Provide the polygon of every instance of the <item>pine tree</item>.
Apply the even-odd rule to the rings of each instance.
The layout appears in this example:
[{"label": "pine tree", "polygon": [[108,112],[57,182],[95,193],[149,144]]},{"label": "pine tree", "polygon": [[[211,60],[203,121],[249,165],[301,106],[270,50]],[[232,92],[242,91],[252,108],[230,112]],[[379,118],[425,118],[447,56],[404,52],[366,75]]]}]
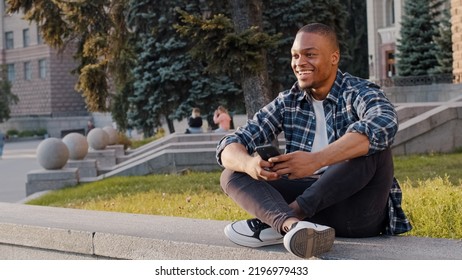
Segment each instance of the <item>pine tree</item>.
[{"label": "pine tree", "polygon": [[398,58],[397,65],[398,71],[400,76],[417,76],[430,74],[438,63],[437,57],[438,49],[434,39],[439,34],[434,22],[440,4],[435,2],[440,2],[442,1],[422,0],[415,0],[411,1],[405,1],[404,12],[401,24],[401,38],[398,42],[397,48],[398,52],[397,56]]},{"label": "pine tree", "polygon": [[452,35],[450,17],[450,13],[448,9],[443,11],[442,17],[438,21],[440,22],[437,35],[434,39],[437,46],[437,50],[436,57],[439,65],[434,68],[433,73],[437,74],[452,73],[453,69],[452,41]]},{"label": "pine tree", "polygon": [[[165,117],[171,131],[175,131],[171,121],[188,116],[192,107],[199,107],[205,112],[213,112],[218,104],[227,105],[233,111],[243,112],[242,90],[237,84],[245,80],[238,76],[245,70],[254,74],[269,66],[270,81],[268,86],[273,94],[292,85],[294,78],[290,65],[290,48],[296,31],[302,26],[310,22],[321,22],[334,27],[339,34],[344,62],[349,54],[344,38],[346,12],[339,0],[316,1],[308,0],[292,2],[285,0],[265,1],[255,0],[250,2],[258,9],[263,9],[262,25],[257,21],[254,27],[237,31],[235,24],[240,20],[230,21],[233,14],[229,3],[245,4],[249,1],[183,0],[167,1],[161,5],[152,1],[112,0],[57,1],[51,0],[33,1],[25,0],[9,0],[11,13],[22,9],[26,14],[26,19],[37,21],[46,42],[54,47],[62,48],[71,42],[77,42],[76,57],[80,64],[76,71],[79,75],[78,87],[82,92],[91,111],[106,111],[109,103],[114,118],[121,129],[131,126],[141,129],[149,136]],[[172,26],[181,22],[177,8],[203,19],[219,17],[224,25],[210,21],[205,24],[194,40],[194,36],[181,37]],[[258,97],[246,99],[246,103],[260,107]],[[268,60],[268,66],[264,62],[266,53]],[[240,18],[239,13],[234,13],[235,17]]]},{"label": "pine tree", "polygon": [[181,119],[190,115],[192,107],[198,107],[205,112],[213,112],[222,99],[233,98],[240,92],[229,78],[220,75],[212,77],[204,73],[204,65],[193,60],[189,52],[190,48],[188,40],[175,31],[174,25],[179,22],[179,14],[176,9],[183,7],[186,11],[193,13],[201,13],[200,7],[194,1],[187,4],[183,1],[170,1],[162,5],[158,5],[149,1],[135,1],[130,1],[128,18],[130,26],[136,29],[138,55],[136,61],[136,65],[132,72],[134,81],[133,88],[133,93],[128,99],[130,104],[128,115],[130,123],[135,127],[142,130],[146,136],[152,135],[157,127],[161,125],[161,118],[165,119],[169,127],[170,132],[174,132],[173,119]]},{"label": "pine tree", "polygon": [[343,42],[345,43],[341,53],[340,69],[344,71],[359,77],[368,78],[369,74],[368,67],[368,55],[367,50],[368,46],[367,33],[367,24],[366,1],[348,0],[342,2],[343,5],[348,14],[345,25],[347,36],[344,36]]}]

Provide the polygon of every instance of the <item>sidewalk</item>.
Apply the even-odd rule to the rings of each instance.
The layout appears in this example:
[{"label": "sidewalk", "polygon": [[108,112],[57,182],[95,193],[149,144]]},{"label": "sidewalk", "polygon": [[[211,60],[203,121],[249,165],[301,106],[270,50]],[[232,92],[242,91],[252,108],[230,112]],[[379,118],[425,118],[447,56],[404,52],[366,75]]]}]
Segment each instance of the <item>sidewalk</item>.
[{"label": "sidewalk", "polygon": [[27,173],[32,170],[42,169],[36,159],[36,148],[42,140],[34,140],[36,141],[16,142],[9,142],[5,143],[3,155],[2,159],[0,161],[0,202],[4,202],[17,203],[25,199],[26,195],[25,188],[25,183],[27,179]]}]

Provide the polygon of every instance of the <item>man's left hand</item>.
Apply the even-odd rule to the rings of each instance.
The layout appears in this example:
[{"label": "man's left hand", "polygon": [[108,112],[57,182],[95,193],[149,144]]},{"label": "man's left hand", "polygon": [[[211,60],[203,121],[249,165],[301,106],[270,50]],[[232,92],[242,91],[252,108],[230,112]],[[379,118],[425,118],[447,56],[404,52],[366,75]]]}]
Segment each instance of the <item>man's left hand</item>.
[{"label": "man's left hand", "polygon": [[274,157],[269,160],[271,162],[275,164],[271,169],[279,175],[288,175],[288,179],[296,179],[306,177],[313,175],[316,171],[323,167],[317,159],[317,153],[305,152],[301,151],[294,152]]}]

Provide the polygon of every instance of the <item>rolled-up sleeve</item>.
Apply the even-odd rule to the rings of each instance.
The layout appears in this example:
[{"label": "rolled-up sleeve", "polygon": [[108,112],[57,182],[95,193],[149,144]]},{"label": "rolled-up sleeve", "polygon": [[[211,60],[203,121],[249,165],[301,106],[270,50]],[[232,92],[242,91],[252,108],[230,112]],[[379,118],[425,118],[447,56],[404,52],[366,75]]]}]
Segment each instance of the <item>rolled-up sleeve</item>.
[{"label": "rolled-up sleeve", "polygon": [[253,154],[255,150],[256,146],[271,143],[282,130],[282,126],[281,122],[282,118],[282,114],[281,110],[282,103],[278,97],[255,114],[253,118],[248,120],[245,126],[239,128],[233,133],[227,135],[220,140],[217,146],[216,157],[218,164],[223,167],[221,160],[221,154],[226,146],[232,143],[239,143],[244,146],[249,154]]},{"label": "rolled-up sleeve", "polygon": [[359,95],[353,103],[356,113],[358,116],[359,120],[353,123],[348,127],[347,132],[355,132],[363,134],[367,136],[370,142],[368,154],[372,154],[378,151],[384,150],[391,146],[398,129],[398,120],[395,108],[389,101],[381,90],[374,88],[367,88],[367,92]]}]

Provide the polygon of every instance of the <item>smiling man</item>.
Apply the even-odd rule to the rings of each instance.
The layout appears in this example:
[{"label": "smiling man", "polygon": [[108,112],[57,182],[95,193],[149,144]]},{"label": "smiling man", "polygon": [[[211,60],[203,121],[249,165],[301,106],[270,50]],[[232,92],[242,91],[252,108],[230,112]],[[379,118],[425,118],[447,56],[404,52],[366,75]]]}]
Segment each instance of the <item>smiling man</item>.
[{"label": "smiling man", "polygon": [[[230,224],[225,229],[226,236],[233,242],[243,246],[256,247],[283,243],[288,251],[302,258],[308,258],[330,251],[336,236],[349,237],[368,237],[383,234],[399,234],[410,230],[411,226],[401,208],[401,191],[393,173],[393,162],[390,147],[398,128],[395,109],[378,86],[363,79],[341,72],[338,68],[340,54],[337,36],[333,29],[323,24],[313,23],[302,27],[297,33],[291,50],[292,60],[291,65],[297,80],[292,88],[279,94],[277,98],[263,108],[245,125],[222,139],[217,148],[217,162],[225,168],[221,177],[221,185],[225,193],[255,218]],[[285,154],[265,160],[254,154],[256,147],[271,142],[283,132],[286,141]]]}]

